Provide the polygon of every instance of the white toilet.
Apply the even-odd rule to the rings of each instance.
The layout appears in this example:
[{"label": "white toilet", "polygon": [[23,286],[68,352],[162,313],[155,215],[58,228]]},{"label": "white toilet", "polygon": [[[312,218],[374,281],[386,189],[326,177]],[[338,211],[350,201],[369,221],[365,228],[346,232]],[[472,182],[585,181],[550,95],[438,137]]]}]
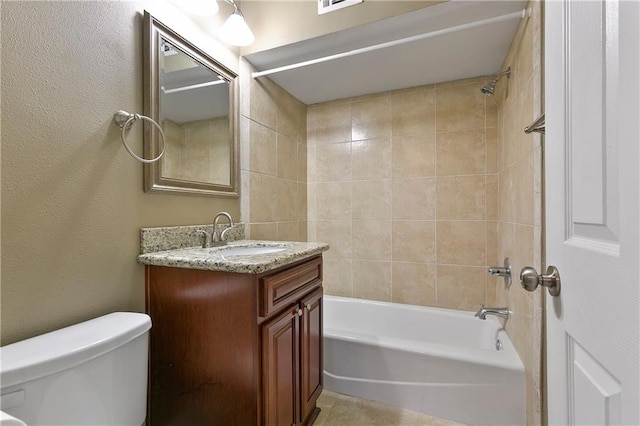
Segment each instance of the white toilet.
[{"label": "white toilet", "polygon": [[0,363],[1,409],[4,414],[0,418],[0,425],[21,425],[20,420],[30,426],[43,425],[140,426],[145,422],[146,412],[148,356],[148,331],[151,327],[151,320],[146,314],[119,312],[114,313],[12,344],[0,348]]}]

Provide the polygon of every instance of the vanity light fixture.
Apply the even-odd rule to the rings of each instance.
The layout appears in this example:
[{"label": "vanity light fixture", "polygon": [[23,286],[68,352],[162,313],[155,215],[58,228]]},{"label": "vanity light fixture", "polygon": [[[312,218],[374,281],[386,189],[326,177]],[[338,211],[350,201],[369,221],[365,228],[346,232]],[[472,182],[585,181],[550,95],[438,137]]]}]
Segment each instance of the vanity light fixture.
[{"label": "vanity light fixture", "polygon": [[234,11],[221,28],[219,34],[222,39],[228,43],[235,46],[248,46],[254,42],[255,38],[245,20],[243,15],[234,0],[223,0],[227,3],[230,4],[234,7]]}]

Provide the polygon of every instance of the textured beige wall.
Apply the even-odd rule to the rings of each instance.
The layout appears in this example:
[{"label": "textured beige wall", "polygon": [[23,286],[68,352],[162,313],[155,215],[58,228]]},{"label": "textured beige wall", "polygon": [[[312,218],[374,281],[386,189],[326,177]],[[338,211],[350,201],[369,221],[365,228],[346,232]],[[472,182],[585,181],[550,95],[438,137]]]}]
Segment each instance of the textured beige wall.
[{"label": "textured beige wall", "polygon": [[542,192],[541,185],[542,159],[541,136],[537,134],[526,135],[522,129],[532,122],[543,110],[542,93],[542,2],[534,1],[530,3],[533,12],[531,18],[522,21],[504,62],[503,69],[511,65],[512,73],[510,80],[498,82],[496,94],[493,98],[499,105],[499,198],[498,249],[499,259],[510,257],[515,282],[509,289],[497,284],[497,304],[511,308],[512,316],[506,323],[506,329],[525,366],[527,390],[527,424],[538,425],[542,422],[541,396],[542,322],[543,307],[542,288],[532,292],[524,291],[518,283],[519,271],[525,266],[534,266],[538,271],[542,271]]},{"label": "textured beige wall", "polygon": [[241,63],[241,105],[240,110],[242,205],[243,220],[247,225],[247,236],[252,239],[307,241],[307,154],[306,105],[267,78],[252,79],[250,75],[252,68],[245,60]]},{"label": "textured beige wall", "polygon": [[408,1],[400,0],[366,0],[362,3],[322,15],[317,14],[317,0],[288,0],[282,1],[260,0],[241,0],[240,5],[246,20],[256,37],[255,43],[250,46],[242,48],[242,54],[245,55],[324,35],[338,31],[395,16],[442,2],[444,0],[412,0]]},{"label": "textured beige wall", "polygon": [[494,103],[480,93],[484,77],[383,93],[309,106],[308,118],[309,186],[309,240],[329,241],[331,248],[325,255],[325,290],[330,294],[467,310],[477,309],[481,303],[493,304],[495,296],[495,283],[487,279],[486,265],[496,264],[497,194],[497,110]]},{"label": "textured beige wall", "polygon": [[[2,345],[116,310],[144,311],[144,269],[136,261],[140,227],[208,223],[219,210],[226,210],[239,217],[239,200],[176,195],[144,194],[142,187],[143,167],[126,153],[120,142],[120,130],[113,124],[112,117],[116,110],[142,111],[142,11],[146,7],[155,14],[161,2],[2,2],[2,184],[2,262],[1,293]],[[142,131],[138,127],[130,133],[129,143],[141,153]],[[165,23],[177,27],[185,26],[176,13],[163,13]],[[236,70],[237,64],[230,63],[229,54],[226,62]]]}]

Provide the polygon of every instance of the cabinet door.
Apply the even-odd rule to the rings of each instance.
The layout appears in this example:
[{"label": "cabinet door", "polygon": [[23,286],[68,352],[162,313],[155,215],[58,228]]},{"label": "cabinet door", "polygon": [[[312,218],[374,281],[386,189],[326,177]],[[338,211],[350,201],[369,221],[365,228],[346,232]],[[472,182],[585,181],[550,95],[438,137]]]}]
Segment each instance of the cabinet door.
[{"label": "cabinet door", "polygon": [[288,309],[263,326],[262,332],[263,352],[263,361],[262,365],[264,406],[264,425],[269,426],[286,426],[296,424],[299,417],[297,391],[299,387],[299,309],[297,305]]},{"label": "cabinet door", "polygon": [[322,390],[323,377],[322,358],[323,331],[322,303],[323,297],[322,286],[302,300],[303,308],[303,313],[301,325],[301,393],[302,415],[301,419],[304,423],[308,416],[312,414],[316,406],[316,401]]}]

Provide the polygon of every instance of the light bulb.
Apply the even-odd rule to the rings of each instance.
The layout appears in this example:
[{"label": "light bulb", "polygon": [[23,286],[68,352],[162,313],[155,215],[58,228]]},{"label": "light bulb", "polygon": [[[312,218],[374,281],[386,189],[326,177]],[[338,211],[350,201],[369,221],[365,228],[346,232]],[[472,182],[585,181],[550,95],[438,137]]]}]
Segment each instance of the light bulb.
[{"label": "light bulb", "polygon": [[232,45],[237,46],[247,46],[253,43],[255,39],[254,36],[241,14],[234,10],[234,13],[229,17],[220,30],[220,35],[223,40]]}]

